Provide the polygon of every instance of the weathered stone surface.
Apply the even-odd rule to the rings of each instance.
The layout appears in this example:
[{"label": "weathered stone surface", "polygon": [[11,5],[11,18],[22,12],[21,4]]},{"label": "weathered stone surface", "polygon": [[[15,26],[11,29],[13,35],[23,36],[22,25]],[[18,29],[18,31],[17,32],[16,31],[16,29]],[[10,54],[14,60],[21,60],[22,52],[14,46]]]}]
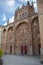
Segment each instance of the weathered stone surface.
[{"label": "weathered stone surface", "polygon": [[39,13],[38,17],[39,15],[39,20],[40,32],[41,44],[41,51],[40,49],[41,53],[41,60],[43,63],[43,0],[37,0],[38,6],[38,15]]},{"label": "weathered stone surface", "polygon": [[[39,31],[39,21],[38,21],[38,16],[35,16],[35,14],[34,13],[36,13],[34,12],[33,6],[30,6],[30,5],[27,6],[26,7],[25,6],[21,8],[20,10],[19,10],[15,13],[16,15],[15,15],[15,22],[11,24],[8,24],[6,27],[3,28],[3,36],[2,36],[2,47],[4,51],[4,53],[7,53],[7,54],[27,54],[27,55],[33,55],[34,54],[34,55],[39,55],[39,44],[40,44],[40,31]],[[34,15],[34,16],[31,17],[30,15],[32,14],[32,15]],[[36,15],[38,15],[36,14]],[[26,15],[24,16],[24,15]],[[24,15],[23,15],[24,14]],[[29,16],[28,15],[29,15]],[[29,17],[30,16],[30,17]]]}]

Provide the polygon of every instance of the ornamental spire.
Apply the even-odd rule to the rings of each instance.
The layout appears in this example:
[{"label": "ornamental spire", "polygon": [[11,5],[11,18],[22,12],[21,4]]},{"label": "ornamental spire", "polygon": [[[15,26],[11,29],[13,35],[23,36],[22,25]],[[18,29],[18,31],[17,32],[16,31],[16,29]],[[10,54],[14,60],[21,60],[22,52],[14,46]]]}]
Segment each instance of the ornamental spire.
[{"label": "ornamental spire", "polygon": [[30,5],[29,1],[27,1],[27,6]]}]

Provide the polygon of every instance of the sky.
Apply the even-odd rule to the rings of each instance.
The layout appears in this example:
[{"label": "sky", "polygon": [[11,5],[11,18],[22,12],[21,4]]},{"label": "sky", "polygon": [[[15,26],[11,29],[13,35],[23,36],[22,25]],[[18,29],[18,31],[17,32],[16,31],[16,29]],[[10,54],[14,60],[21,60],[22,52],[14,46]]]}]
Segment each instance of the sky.
[{"label": "sky", "polygon": [[[18,7],[19,6],[21,8],[24,2],[24,6],[27,2],[28,1],[29,1],[31,5],[32,1],[34,2],[36,2],[36,0],[0,0],[0,25],[6,25],[8,20],[9,20],[10,23],[14,22],[14,17],[15,11]],[[37,4],[35,3],[34,4],[35,11],[37,11]]]}]

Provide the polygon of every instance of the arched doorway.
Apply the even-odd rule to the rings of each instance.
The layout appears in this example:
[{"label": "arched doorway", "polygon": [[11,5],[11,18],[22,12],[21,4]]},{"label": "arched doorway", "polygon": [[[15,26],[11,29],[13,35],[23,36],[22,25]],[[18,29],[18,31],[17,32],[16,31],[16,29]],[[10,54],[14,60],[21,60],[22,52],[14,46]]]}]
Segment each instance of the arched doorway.
[{"label": "arched doorway", "polygon": [[32,24],[32,41],[33,51],[33,55],[40,55],[40,46],[41,48],[40,41],[40,35],[39,24],[38,17],[37,17],[33,19]]},{"label": "arched doorway", "polygon": [[[16,51],[18,54],[20,53],[20,54],[27,54],[27,46],[24,46],[29,44],[28,36],[29,37],[29,28],[28,28],[28,24],[26,22],[23,22],[18,25],[16,29],[15,41],[16,41],[16,47],[17,47]],[[28,48],[29,49],[29,48]],[[19,53],[18,52],[19,52]]]},{"label": "arched doorway", "polygon": [[6,54],[6,30],[8,29],[3,29],[2,40],[2,45],[1,46],[5,54]]},{"label": "arched doorway", "polygon": [[12,54],[12,46],[10,46],[10,54]]},{"label": "arched doorway", "polygon": [[23,46],[22,44],[21,49],[21,54],[25,54],[23,55],[27,54],[27,45],[25,45]]}]

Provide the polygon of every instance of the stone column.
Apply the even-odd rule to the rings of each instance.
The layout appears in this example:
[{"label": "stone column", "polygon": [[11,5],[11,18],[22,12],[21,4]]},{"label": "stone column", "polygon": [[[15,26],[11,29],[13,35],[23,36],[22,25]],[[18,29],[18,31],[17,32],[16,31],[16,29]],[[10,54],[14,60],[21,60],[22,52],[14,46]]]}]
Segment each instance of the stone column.
[{"label": "stone column", "polygon": [[40,35],[41,43],[41,47],[40,52],[41,50],[41,57],[40,55],[42,64],[43,62],[43,0],[37,0],[38,10],[39,21],[40,31]]}]

